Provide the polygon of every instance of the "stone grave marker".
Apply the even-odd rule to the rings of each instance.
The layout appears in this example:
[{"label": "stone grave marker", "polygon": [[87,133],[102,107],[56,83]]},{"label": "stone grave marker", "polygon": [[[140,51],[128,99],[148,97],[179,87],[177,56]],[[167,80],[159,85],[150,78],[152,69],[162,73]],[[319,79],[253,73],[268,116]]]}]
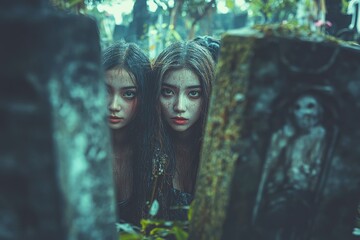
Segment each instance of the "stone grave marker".
[{"label": "stone grave marker", "polygon": [[193,206],[190,239],[243,239],[247,240],[296,239],[352,239],[352,229],[354,225],[360,190],[360,151],[358,146],[360,138],[360,50],[358,46],[315,34],[303,34],[284,27],[270,27],[254,28],[228,32],[222,39],[222,46],[216,80],[214,84],[205,136],[195,199]]},{"label": "stone grave marker", "polygon": [[98,31],[95,22],[85,17],[56,13],[46,7],[45,1],[8,1],[0,11],[0,24],[2,33],[0,40],[0,115],[0,183],[1,187],[0,204],[0,239],[116,239],[114,193],[112,180],[109,130],[106,124],[106,93],[102,77]]}]

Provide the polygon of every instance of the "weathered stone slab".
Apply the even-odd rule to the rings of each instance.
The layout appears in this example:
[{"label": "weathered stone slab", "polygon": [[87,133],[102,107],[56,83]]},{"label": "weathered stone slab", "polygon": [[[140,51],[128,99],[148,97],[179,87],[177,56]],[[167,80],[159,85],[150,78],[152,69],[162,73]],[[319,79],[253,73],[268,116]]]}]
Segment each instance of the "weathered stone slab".
[{"label": "weathered stone slab", "polygon": [[357,203],[359,199],[360,167],[358,142],[360,138],[360,130],[357,126],[360,120],[360,48],[314,35],[303,36],[281,28],[275,29],[270,28],[259,31],[247,31],[231,32],[224,36],[216,81],[214,85],[204,143],[190,235],[193,239],[350,239],[355,219]]},{"label": "weathered stone slab", "polygon": [[111,171],[110,146],[109,134],[105,119],[106,113],[106,94],[101,72],[99,40],[96,24],[85,17],[55,14],[43,9],[36,10],[27,6],[20,6],[0,15],[0,25],[3,34],[0,39],[0,115],[0,182],[1,186],[0,205],[0,239],[115,239],[115,210],[113,186]]}]

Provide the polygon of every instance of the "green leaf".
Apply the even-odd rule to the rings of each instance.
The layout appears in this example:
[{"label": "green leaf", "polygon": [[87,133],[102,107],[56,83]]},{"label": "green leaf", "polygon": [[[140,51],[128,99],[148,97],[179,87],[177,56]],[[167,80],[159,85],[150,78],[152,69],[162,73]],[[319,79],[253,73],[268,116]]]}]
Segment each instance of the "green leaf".
[{"label": "green leaf", "polygon": [[176,238],[176,240],[186,240],[188,237],[188,233],[186,232],[182,229],[176,226],[175,225],[172,230]]},{"label": "green leaf", "polygon": [[83,0],[71,0],[69,3],[69,7],[72,7],[83,2]]},{"label": "green leaf", "polygon": [[227,8],[232,9],[236,6],[235,5],[234,0],[226,0],[226,4],[225,4]]},{"label": "green leaf", "polygon": [[347,0],[341,0],[341,4],[342,6],[341,11],[343,14],[347,14],[348,4],[349,6],[349,1]]},{"label": "green leaf", "polygon": [[191,220],[193,216],[193,210],[194,202],[196,201],[193,201],[190,205],[187,216],[188,217],[188,221],[192,221]]},{"label": "green leaf", "polygon": [[180,34],[175,30],[171,30],[172,37],[173,36],[176,40],[177,41],[182,41],[182,38]]},{"label": "green leaf", "polygon": [[147,229],[147,228],[151,223],[151,221],[147,219],[141,219],[140,224],[141,224],[141,228],[143,231]]},{"label": "green leaf", "polygon": [[116,227],[118,231],[120,231],[128,233],[136,233],[136,232],[131,224],[127,223],[116,223]]},{"label": "green leaf", "polygon": [[168,229],[164,228],[155,228],[150,231],[150,236],[158,236],[165,237],[170,235],[171,233],[172,232]]},{"label": "green leaf", "polygon": [[155,199],[152,204],[149,211],[150,216],[154,216],[152,217],[156,216],[159,210],[159,202]]},{"label": "green leaf", "polygon": [[124,233],[126,234],[121,234],[119,238],[119,240],[142,240],[143,238],[141,234],[136,234]]}]

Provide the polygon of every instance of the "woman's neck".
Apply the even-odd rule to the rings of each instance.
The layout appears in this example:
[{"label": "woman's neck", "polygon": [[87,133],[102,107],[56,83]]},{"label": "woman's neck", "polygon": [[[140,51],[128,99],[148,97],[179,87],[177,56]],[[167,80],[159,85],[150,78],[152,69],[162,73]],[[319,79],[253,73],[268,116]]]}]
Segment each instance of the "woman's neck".
[{"label": "woman's neck", "polygon": [[129,128],[127,127],[125,127],[120,129],[114,130],[112,130],[112,141],[114,149],[116,149],[122,146],[126,146],[131,144],[131,140],[130,133],[131,135]]},{"label": "woman's neck", "polygon": [[176,145],[181,145],[186,146],[186,145],[190,146],[193,145],[196,140],[198,134],[197,133],[197,124],[193,126],[185,131],[179,132],[180,131],[175,131],[172,129],[170,129],[170,136],[175,146]]}]

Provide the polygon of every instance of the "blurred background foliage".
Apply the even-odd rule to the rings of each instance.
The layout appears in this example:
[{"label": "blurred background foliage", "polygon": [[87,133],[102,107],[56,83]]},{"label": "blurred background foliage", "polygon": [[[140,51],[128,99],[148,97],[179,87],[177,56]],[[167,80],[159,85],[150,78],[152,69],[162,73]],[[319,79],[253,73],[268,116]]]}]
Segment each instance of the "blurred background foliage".
[{"label": "blurred background foliage", "polygon": [[[330,16],[330,21],[335,22],[334,27],[339,29],[346,27],[350,22],[351,16],[346,16],[346,10],[350,0],[226,0],[50,0],[55,7],[72,13],[88,15],[96,20],[100,30],[101,46],[105,47],[115,41],[122,39],[137,43],[149,52],[150,57],[156,56],[162,49],[173,41],[191,39],[197,36],[208,35],[218,38],[227,30],[256,24],[277,23],[296,20],[299,6],[303,4],[304,11],[315,12],[310,14],[318,16]],[[336,33],[337,29],[328,32]]]}]

